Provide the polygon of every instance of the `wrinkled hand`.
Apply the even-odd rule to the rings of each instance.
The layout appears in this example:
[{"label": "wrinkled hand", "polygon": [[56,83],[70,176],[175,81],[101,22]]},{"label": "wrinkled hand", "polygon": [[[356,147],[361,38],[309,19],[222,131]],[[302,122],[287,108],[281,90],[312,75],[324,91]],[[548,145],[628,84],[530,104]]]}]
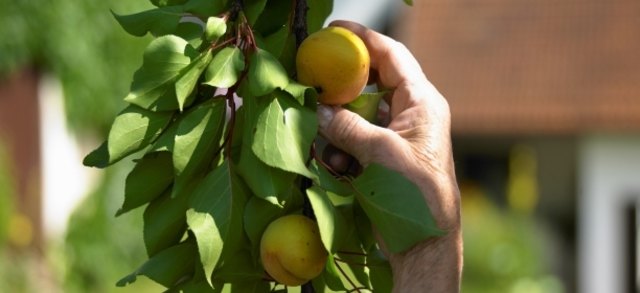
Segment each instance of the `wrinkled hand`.
[{"label": "wrinkled hand", "polygon": [[[379,88],[392,90],[386,99],[389,106],[390,122],[386,128],[371,124],[354,113],[339,107],[318,106],[318,114],[321,135],[334,145],[352,155],[364,166],[373,163],[381,164],[402,174],[419,187],[439,227],[448,233],[444,236],[424,241],[406,252],[389,256],[394,276],[394,292],[421,292],[428,287],[433,292],[458,292],[462,262],[462,243],[460,229],[460,202],[452,155],[450,131],[450,113],[447,101],[427,79],[418,63],[406,47],[394,40],[353,22],[337,21],[330,25],[345,27],[360,36],[365,43],[371,56],[372,77]],[[336,164],[338,160],[329,160],[328,164]]]}]

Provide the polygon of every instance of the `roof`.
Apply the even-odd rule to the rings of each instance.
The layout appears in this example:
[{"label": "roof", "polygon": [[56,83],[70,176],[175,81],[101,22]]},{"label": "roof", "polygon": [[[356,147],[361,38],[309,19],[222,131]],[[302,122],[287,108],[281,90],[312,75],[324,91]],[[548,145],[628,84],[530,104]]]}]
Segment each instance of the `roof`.
[{"label": "roof", "polygon": [[597,131],[640,131],[640,0],[422,0],[414,2],[414,7],[403,9],[395,35],[414,53],[429,78],[450,102],[453,134],[572,134]]}]

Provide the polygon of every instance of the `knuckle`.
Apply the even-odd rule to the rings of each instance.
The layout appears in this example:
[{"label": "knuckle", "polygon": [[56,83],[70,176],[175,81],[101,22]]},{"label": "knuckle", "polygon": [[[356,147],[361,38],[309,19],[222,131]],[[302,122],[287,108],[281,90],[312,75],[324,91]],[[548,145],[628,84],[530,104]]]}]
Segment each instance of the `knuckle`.
[{"label": "knuckle", "polygon": [[336,137],[338,143],[345,146],[354,141],[358,140],[359,136],[361,133],[361,127],[359,127],[359,121],[357,116],[351,115],[344,115],[343,120],[342,118],[340,122],[340,126],[336,129],[336,133],[335,137]]}]

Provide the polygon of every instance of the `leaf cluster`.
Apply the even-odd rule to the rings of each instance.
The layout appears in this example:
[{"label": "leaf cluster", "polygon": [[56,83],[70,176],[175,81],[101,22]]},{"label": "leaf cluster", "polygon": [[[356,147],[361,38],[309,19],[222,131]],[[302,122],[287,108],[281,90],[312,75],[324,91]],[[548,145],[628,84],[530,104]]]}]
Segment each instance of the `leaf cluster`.
[{"label": "leaf cluster", "polygon": [[[325,271],[310,284],[318,291],[389,291],[392,286],[390,268],[373,237],[374,225],[391,253],[404,251],[419,241],[439,233],[419,190],[402,176],[379,165],[371,165],[357,178],[341,177],[316,158],[315,146],[318,124],[316,116],[316,90],[296,83],[293,63],[296,50],[292,22],[294,12],[291,1],[267,1],[151,0],[156,8],[130,15],[113,14],[124,29],[134,36],[154,35],[154,39],[144,51],[142,64],[134,75],[129,94],[124,98],[129,105],[117,115],[105,142],[85,158],[84,165],[104,168],[132,155],[136,164],[126,178],[125,199],[117,215],[144,206],[144,242],[149,259],[136,270],[118,282],[119,287],[133,282],[141,274],[167,287],[170,291],[199,292],[221,292],[226,286],[233,292],[267,292],[283,289],[263,271],[259,255],[260,238],[269,222],[283,215],[303,212],[310,205],[313,214],[305,214],[316,219],[324,246],[330,255]],[[331,1],[309,1],[308,29],[319,29],[331,9]]]}]

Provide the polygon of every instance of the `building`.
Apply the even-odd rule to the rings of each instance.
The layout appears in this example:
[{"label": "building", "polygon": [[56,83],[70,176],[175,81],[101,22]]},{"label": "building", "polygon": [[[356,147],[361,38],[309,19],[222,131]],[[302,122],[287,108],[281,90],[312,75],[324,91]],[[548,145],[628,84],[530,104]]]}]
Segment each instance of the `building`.
[{"label": "building", "polygon": [[571,248],[562,250],[561,273],[570,292],[634,292],[638,291],[636,206],[640,195],[640,42],[640,2],[631,0],[564,0],[560,1],[542,0],[456,0],[442,1],[415,1],[414,7],[403,9],[394,32],[415,54],[430,79],[449,100],[452,112],[454,144],[460,177],[471,176],[506,196],[510,153],[515,145],[526,145],[531,149],[536,163],[537,196],[536,215],[550,223],[564,245],[577,247],[575,254]]}]

